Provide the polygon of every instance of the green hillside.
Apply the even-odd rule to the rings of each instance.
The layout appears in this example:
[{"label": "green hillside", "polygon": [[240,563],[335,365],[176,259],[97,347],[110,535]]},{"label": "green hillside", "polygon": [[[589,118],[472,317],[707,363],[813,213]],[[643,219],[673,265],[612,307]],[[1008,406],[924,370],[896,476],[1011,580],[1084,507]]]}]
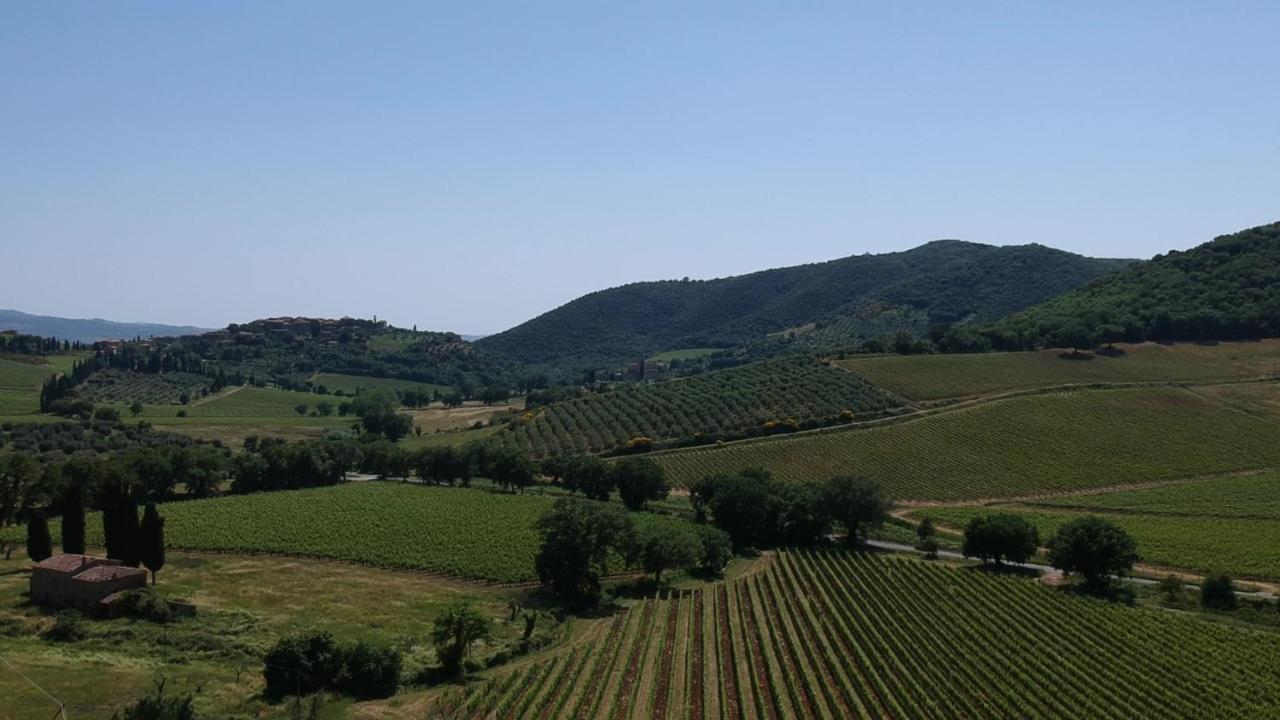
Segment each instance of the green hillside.
[{"label": "green hillside", "polygon": [[[487,353],[525,363],[571,370],[638,359],[674,348],[739,346],[765,340],[768,334],[795,328],[875,302],[924,312],[932,322],[984,321],[997,319],[1089,282],[1122,265],[1117,261],[1091,259],[1037,245],[998,247],[958,241],[936,241],[906,252],[854,256],[828,262],[778,269],[714,280],[679,280],[637,283],[592,293],[502,333],[482,339],[475,344]],[[870,317],[864,318],[877,334],[888,329]]]},{"label": "green hillside", "polygon": [[1109,334],[1129,341],[1227,339],[1280,335],[1280,222],[1220,237],[1185,252],[1172,252],[1128,268],[1031,308],[997,325],[997,330],[1036,345],[1072,346],[1081,330],[1104,338]]},{"label": "green hillside", "polygon": [[1210,346],[1188,343],[1162,345],[1151,343],[1115,346],[1121,352],[1074,355],[1055,350],[1003,353],[854,357],[837,364],[877,384],[914,400],[936,400],[1069,384],[1138,382],[1204,382],[1235,380],[1280,375],[1280,341],[1268,340],[1257,342],[1236,342]]},{"label": "green hillside", "polygon": [[989,402],[881,427],[838,430],[664,453],[653,456],[679,483],[715,473],[762,466],[787,481],[814,482],[839,474],[863,474],[882,481],[891,495],[901,499],[953,500],[1003,497],[1057,490],[1072,490],[1280,465],[1275,422],[1253,417],[1186,390],[1173,387],[1061,392]]}]

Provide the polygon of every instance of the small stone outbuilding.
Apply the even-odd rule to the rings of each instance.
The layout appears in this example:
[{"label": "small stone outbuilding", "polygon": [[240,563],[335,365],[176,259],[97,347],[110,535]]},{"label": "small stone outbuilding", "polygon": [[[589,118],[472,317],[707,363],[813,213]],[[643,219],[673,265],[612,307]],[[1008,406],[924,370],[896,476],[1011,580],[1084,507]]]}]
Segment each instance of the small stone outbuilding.
[{"label": "small stone outbuilding", "polygon": [[46,607],[59,608],[74,608],[86,614],[96,613],[99,601],[113,594],[126,590],[145,587],[147,583],[147,571],[122,565],[120,561],[84,555],[59,554],[33,565],[30,586],[30,596],[33,602]]}]

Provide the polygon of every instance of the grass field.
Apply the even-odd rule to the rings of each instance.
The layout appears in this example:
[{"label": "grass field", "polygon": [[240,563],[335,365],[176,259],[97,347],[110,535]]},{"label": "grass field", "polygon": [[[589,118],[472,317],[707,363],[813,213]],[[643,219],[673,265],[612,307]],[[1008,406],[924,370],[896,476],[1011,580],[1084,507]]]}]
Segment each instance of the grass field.
[{"label": "grass field", "polygon": [[[361,482],[316,489],[251,494],[165,504],[161,509],[166,521],[166,541],[174,549],[280,554],[335,559],[392,569],[419,570],[443,575],[508,583],[533,581],[537,536],[532,524],[555,501],[552,497],[532,494],[512,495],[470,489],[383,482]],[[92,513],[86,523],[89,544],[101,543],[101,520]],[[648,513],[634,515],[638,522],[677,523],[682,521]],[[6,537],[23,537],[21,527],[6,529]],[[55,521],[51,532],[56,539],[60,532]]]},{"label": "grass field", "polygon": [[[408,670],[433,662],[429,636],[431,623],[447,603],[465,597],[494,620],[498,643],[519,635],[517,625],[506,622],[507,605],[520,592],[353,565],[284,558],[171,552],[157,588],[163,595],[190,599],[200,608],[197,617],[166,626],[126,619],[85,623],[90,636],[76,643],[52,643],[36,635],[53,620],[26,602],[26,558],[0,562],[0,653],[14,666],[66,703],[69,718],[108,718],[125,703],[138,699],[164,676],[169,693],[199,690],[195,697],[200,717],[241,720],[292,717],[291,703],[273,705],[261,700],[261,656],[280,635],[305,629],[323,629],[343,640],[363,639],[385,644],[394,643],[406,651]],[[7,720],[47,720],[54,715],[48,700],[6,668],[0,675],[0,718]],[[322,718],[347,717],[350,702],[329,700]]]},{"label": "grass field", "polygon": [[393,392],[405,390],[423,390],[429,392],[437,391],[443,394],[448,392],[452,389],[447,386],[390,378],[379,378],[346,374],[326,373],[317,373],[310,379],[315,385],[324,385],[331,393],[336,390],[340,390],[348,394],[353,394],[360,389],[373,389]]},{"label": "grass field", "polygon": [[86,357],[82,352],[48,356],[43,363],[30,363],[0,358],[0,416],[34,414],[39,412],[40,389],[44,381],[54,373],[69,372],[74,362]]},{"label": "grass field", "polygon": [[1125,352],[1117,355],[1091,354],[1085,359],[1069,359],[1059,350],[1037,352],[867,357],[839,361],[840,365],[883,387],[909,398],[922,401],[990,394],[1000,392],[1072,384],[1166,381],[1189,382],[1212,382],[1280,374],[1280,339],[1257,342],[1225,343],[1213,346],[1190,344],[1162,345],[1152,343],[1116,346]]},{"label": "grass field", "polygon": [[1200,386],[1196,388],[1196,392],[1207,397],[1211,397],[1242,411],[1262,417],[1280,420],[1280,382],[1271,381],[1269,382],[1241,383]]},{"label": "grass field", "polygon": [[842,430],[654,454],[677,484],[714,473],[762,466],[784,480],[814,482],[839,474],[862,474],[880,480],[892,496],[901,499],[952,500],[1005,497],[1052,491],[1083,489],[1280,465],[1276,424],[1238,412],[1181,388],[1143,388],[1063,392],[1001,400],[880,427]]},{"label": "grass field", "polygon": [[[204,440],[220,440],[232,447],[239,447],[246,436],[279,437],[294,440],[318,437],[329,428],[346,428],[358,421],[352,417],[311,417],[310,413],[319,401],[327,401],[335,405],[342,399],[310,393],[247,386],[228,388],[207,398],[197,399],[184,406],[167,405],[145,406],[141,417],[159,428],[179,432]],[[299,416],[294,408],[300,404],[308,405],[308,416]],[[125,404],[117,405],[125,419],[133,420]],[[185,417],[179,417],[178,412],[185,412]]]},{"label": "grass field", "polygon": [[444,717],[771,718],[1091,718],[1123,720],[1154,716],[1188,718],[1249,718],[1269,716],[1280,703],[1280,635],[1219,625],[1177,615],[1086,600],[1021,579],[912,560],[836,552],[783,552],[766,570],[706,590],[640,603],[583,642],[518,672],[507,673],[484,685],[442,692],[434,707]]}]

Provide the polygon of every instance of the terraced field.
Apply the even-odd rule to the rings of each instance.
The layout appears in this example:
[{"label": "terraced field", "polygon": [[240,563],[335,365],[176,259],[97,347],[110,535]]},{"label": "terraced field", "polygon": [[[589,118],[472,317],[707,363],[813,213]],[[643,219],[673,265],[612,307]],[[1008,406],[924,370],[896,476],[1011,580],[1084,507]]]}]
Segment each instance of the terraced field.
[{"label": "terraced field", "polygon": [[[532,524],[554,501],[548,496],[495,494],[476,489],[433,487],[402,483],[363,482],[316,489],[251,494],[165,504],[160,510],[166,519],[166,538],[170,548],[317,557],[350,561],[383,568],[417,570],[456,577],[518,583],[535,579],[534,561],[538,538]],[[92,513],[85,522],[89,545],[101,545],[101,516]],[[678,523],[682,521],[647,513],[633,514],[638,523]],[[0,537],[25,538],[23,527],[6,528]],[[61,532],[55,521],[52,534],[57,539]]]},{"label": "terraced field", "polygon": [[754,436],[781,430],[780,422],[793,429],[829,425],[842,421],[879,416],[902,407],[906,402],[854,375],[810,360],[780,360],[759,363],[655,384],[633,384],[618,390],[552,404],[512,424],[512,430],[502,434],[503,440],[536,456],[596,453],[614,450],[634,438],[645,437],[659,444],[664,442]]},{"label": "terraced field", "polygon": [[1034,352],[870,357],[845,360],[838,364],[902,396],[921,401],[982,395],[1008,391],[1073,384],[1168,381],[1173,382],[1212,382],[1280,375],[1280,339],[1255,342],[1225,343],[1213,346],[1190,344],[1163,345],[1152,343],[1116,346],[1124,352],[1116,355],[1098,354],[1075,360],[1060,350]]},{"label": "terraced field", "polygon": [[784,480],[811,482],[846,473],[864,474],[880,480],[897,499],[955,500],[1005,497],[1052,491],[1076,490],[1231,471],[1280,466],[1280,445],[1275,424],[1237,411],[1181,388],[1151,388],[1058,392],[986,403],[880,427],[848,429],[653,454],[677,484],[715,473],[762,466]]},{"label": "terraced field", "polygon": [[781,554],[763,571],[701,591],[645,601],[599,626],[589,638],[558,654],[480,685],[442,692],[432,709],[446,717],[667,719],[890,718],[1129,718],[1153,716],[1188,718],[1248,718],[1268,716],[1280,701],[1280,636],[1204,622],[1187,617],[1096,602],[1050,590],[1023,579],[993,576],[914,560],[831,551]]}]

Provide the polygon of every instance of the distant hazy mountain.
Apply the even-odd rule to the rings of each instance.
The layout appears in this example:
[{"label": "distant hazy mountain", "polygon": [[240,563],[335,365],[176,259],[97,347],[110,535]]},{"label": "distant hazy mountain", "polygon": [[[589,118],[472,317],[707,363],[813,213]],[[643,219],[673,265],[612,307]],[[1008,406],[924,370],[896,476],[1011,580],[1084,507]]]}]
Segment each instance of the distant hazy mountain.
[{"label": "distant hazy mountain", "polygon": [[945,239],[899,253],[853,256],[827,262],[762,271],[746,275],[712,280],[641,282],[591,293],[504,332],[478,340],[475,346],[511,360],[568,370],[644,357],[676,348],[740,346],[792,328],[831,323],[833,316],[860,317],[872,327],[876,318],[866,316],[868,307],[915,315],[927,322],[985,322],[1011,314],[1083,285],[1133,261],[1088,258],[1038,245],[1000,247]]},{"label": "distant hazy mountain", "polygon": [[131,339],[135,337],[170,336],[200,334],[210,330],[191,326],[178,326],[159,324],[118,322],[101,319],[75,319],[27,314],[14,310],[0,309],[0,331],[13,330],[22,333],[74,341],[89,342],[114,339]]}]

